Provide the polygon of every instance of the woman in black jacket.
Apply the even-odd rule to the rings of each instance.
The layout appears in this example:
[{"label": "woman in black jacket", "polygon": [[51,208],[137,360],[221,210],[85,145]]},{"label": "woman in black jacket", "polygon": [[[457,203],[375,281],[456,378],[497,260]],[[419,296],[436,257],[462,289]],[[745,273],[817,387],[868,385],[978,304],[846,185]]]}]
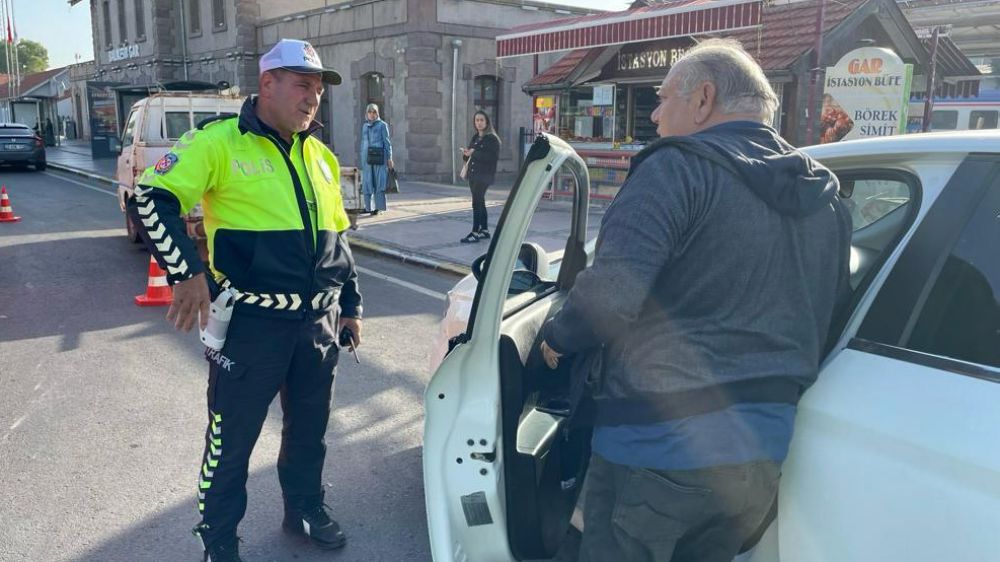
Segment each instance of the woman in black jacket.
[{"label": "woman in black jacket", "polygon": [[490,237],[485,197],[487,189],[494,182],[501,141],[493,129],[488,115],[482,111],[477,111],[474,116],[475,133],[470,141],[468,148],[461,149],[466,163],[463,169],[463,178],[468,179],[472,195],[473,219],[472,231],[460,241],[464,243],[474,243]]}]

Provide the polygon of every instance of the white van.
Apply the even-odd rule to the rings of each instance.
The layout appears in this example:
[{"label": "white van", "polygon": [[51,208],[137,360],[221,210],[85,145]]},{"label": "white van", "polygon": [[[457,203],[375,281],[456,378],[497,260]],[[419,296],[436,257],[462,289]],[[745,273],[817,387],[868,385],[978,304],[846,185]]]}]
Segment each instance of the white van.
[{"label": "white van", "polygon": [[[181,136],[204,120],[222,114],[238,114],[243,102],[242,97],[198,92],[163,92],[154,94],[135,103],[130,110],[121,139],[121,152],[117,162],[118,197],[121,210],[125,213],[125,201],[130,195],[140,174],[167,153]],[[141,241],[136,229],[126,217],[127,237],[134,242]],[[188,218],[200,218],[200,209],[196,209]],[[194,223],[190,222],[189,234],[194,235]]]}]

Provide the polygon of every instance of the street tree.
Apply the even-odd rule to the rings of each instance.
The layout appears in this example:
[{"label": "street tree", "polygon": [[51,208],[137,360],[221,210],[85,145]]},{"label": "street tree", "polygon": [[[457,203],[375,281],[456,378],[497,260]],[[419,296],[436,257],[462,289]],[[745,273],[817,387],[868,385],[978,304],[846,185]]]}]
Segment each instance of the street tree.
[{"label": "street tree", "polygon": [[[22,75],[30,74],[43,71],[47,69],[49,64],[48,51],[43,45],[37,42],[26,39],[22,39],[17,42],[17,54],[19,58],[19,63],[20,71]],[[7,62],[7,51],[9,47],[8,43],[4,42],[0,44],[0,73],[7,74],[11,74]]]}]

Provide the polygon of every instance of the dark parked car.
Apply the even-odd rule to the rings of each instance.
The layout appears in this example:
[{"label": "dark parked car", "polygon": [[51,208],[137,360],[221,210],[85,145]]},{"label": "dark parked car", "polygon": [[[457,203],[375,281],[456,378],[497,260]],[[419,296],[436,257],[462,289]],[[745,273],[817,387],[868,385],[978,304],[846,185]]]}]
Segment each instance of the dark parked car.
[{"label": "dark parked car", "polygon": [[26,125],[11,123],[0,123],[0,166],[5,165],[22,166],[28,164],[33,165],[38,172],[46,169],[46,159],[45,148],[43,140],[36,132]]}]

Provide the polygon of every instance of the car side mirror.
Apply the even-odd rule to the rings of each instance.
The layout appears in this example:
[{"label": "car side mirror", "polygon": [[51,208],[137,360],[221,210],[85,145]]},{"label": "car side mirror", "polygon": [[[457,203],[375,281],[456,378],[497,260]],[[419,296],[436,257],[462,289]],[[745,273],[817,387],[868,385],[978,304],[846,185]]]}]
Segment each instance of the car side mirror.
[{"label": "car side mirror", "polygon": [[548,254],[541,245],[531,242],[526,242],[521,245],[518,257],[518,268],[527,270],[535,274],[540,280],[548,277],[550,264]]}]

